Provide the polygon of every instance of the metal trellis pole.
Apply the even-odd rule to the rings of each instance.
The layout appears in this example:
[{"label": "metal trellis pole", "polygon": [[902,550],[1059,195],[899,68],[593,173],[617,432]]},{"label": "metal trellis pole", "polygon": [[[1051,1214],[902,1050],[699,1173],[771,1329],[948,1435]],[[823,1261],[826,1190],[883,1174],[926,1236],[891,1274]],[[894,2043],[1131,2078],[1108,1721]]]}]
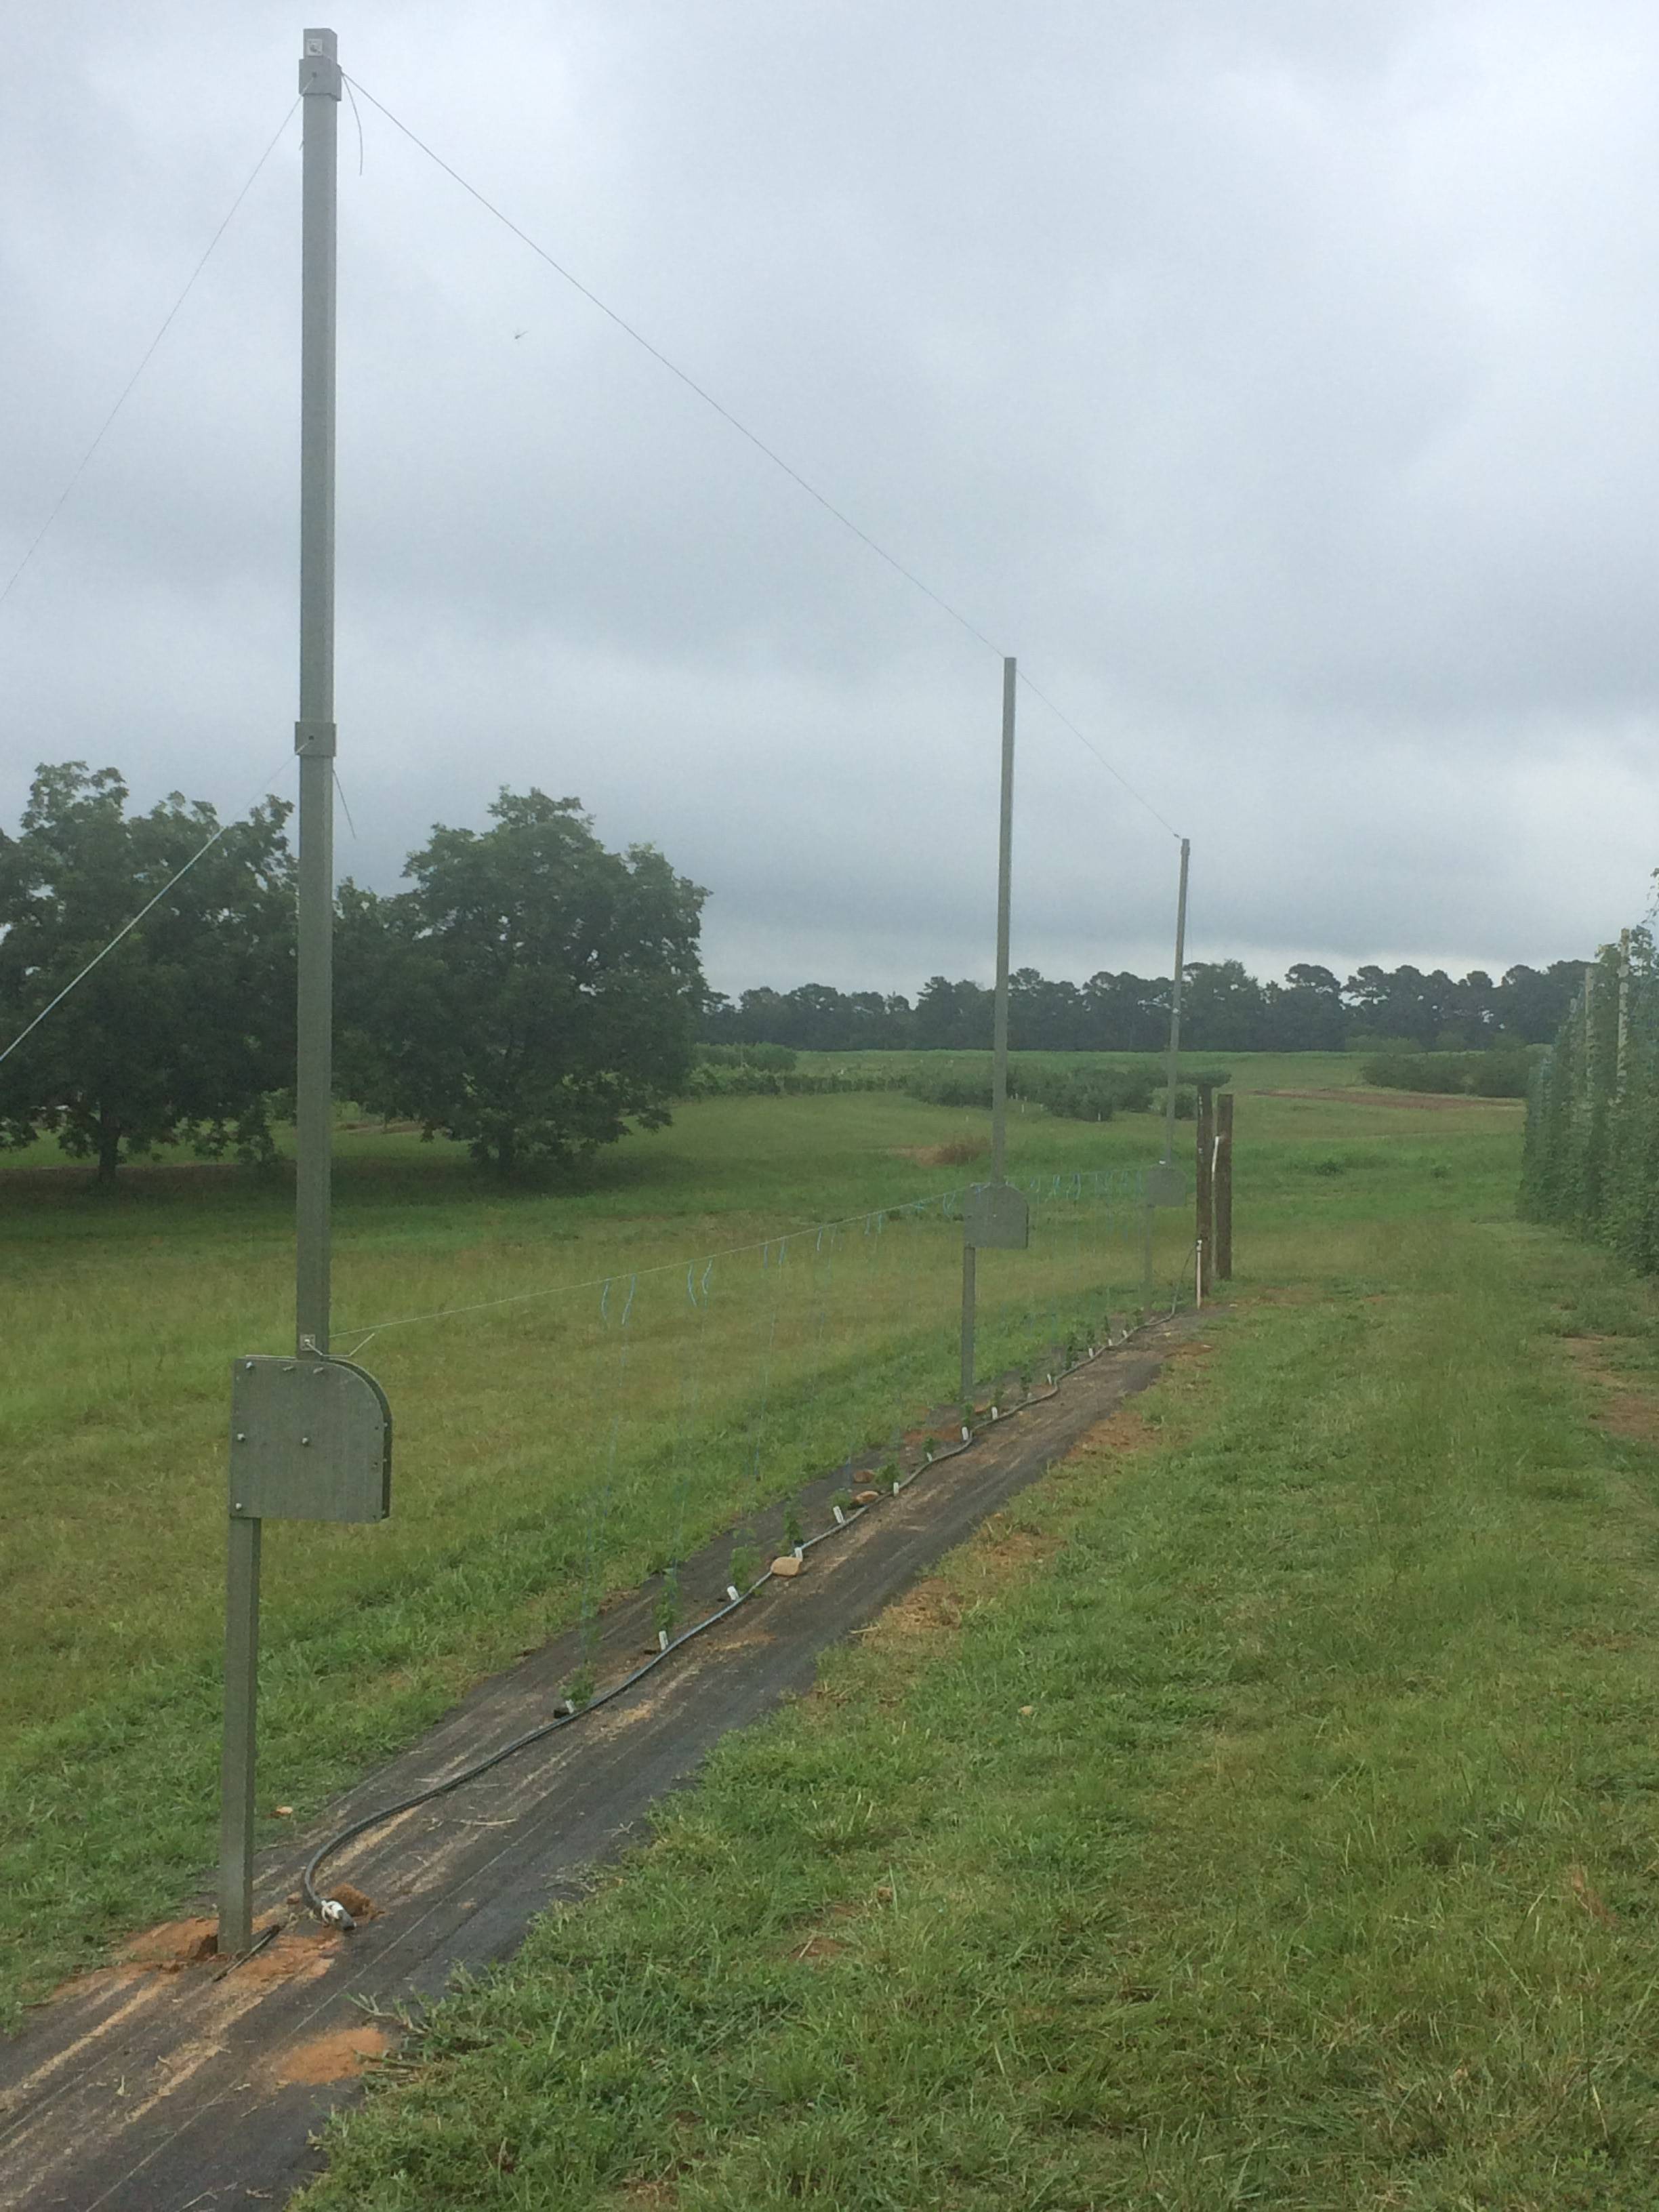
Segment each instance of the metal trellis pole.
[{"label": "metal trellis pole", "polygon": [[[998,1188],[1006,1183],[1010,919],[1012,874],[1012,834],[1017,678],[1016,658],[1004,659],[1003,677],[996,973],[994,1007],[994,1052],[992,1101],[992,1183]],[[960,1391],[964,1404],[972,1399],[975,1364],[976,1249],[964,1218],[961,1327]]]},{"label": "metal trellis pole", "polygon": [[1187,915],[1190,841],[1184,836],[1181,839],[1177,913],[1168,1049],[1163,1163],[1169,1165],[1174,1160],[1175,1113],[1184,966],[1184,942]]},{"label": "metal trellis pole", "polygon": [[[296,1350],[301,1360],[325,1357],[329,1343],[331,1112],[331,997],[333,719],[337,143],[341,81],[334,31],[310,28],[305,29],[298,83],[303,103],[299,716],[295,741],[300,761],[296,1112]],[[241,1953],[252,1942],[252,1879],[254,1831],[261,1517],[242,1510],[233,1486],[228,1543],[224,1734],[222,1747],[218,1948],[223,1955]]]},{"label": "metal trellis pole", "polygon": [[[1166,1074],[1166,1095],[1162,1167],[1170,1168],[1174,1161],[1175,1117],[1188,895],[1190,840],[1181,837],[1176,926]],[[1156,1206],[1150,1189],[1144,1210],[1142,1310],[1149,1315],[1153,1303],[1153,1254]]]}]

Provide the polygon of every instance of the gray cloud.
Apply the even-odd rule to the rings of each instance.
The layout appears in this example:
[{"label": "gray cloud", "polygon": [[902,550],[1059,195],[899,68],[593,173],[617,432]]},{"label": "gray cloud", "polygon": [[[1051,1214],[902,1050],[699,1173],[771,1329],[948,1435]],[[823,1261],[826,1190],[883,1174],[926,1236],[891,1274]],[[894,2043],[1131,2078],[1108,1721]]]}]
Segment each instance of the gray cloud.
[{"label": "gray cloud", "polygon": [[[492,0],[467,12],[362,0],[336,19],[347,69],[1032,673],[1194,845],[1194,950],[1273,968],[1295,957],[1494,964],[1582,951],[1642,910],[1652,860],[1651,520],[1659,498],[1654,140],[1659,24],[1621,4],[1122,4],[598,5]],[[386,885],[434,819],[477,822],[501,782],[580,793],[611,842],[650,837],[709,890],[708,964],[718,983],[822,980],[913,988],[929,971],[988,972],[999,683],[995,658],[858,544],[367,107],[342,118],[339,668],[343,868]],[[0,818],[14,817],[35,760],[79,756],[125,767],[142,802],[176,786],[235,807],[285,751],[294,709],[298,135],[295,119],[0,619]],[[139,15],[82,1],[15,24],[0,140],[0,269],[14,340],[1,362],[0,574],[19,556],[291,98],[300,20],[264,1],[161,0]],[[1059,973],[1166,964],[1173,843],[1036,702],[1022,705],[1015,956]]]}]

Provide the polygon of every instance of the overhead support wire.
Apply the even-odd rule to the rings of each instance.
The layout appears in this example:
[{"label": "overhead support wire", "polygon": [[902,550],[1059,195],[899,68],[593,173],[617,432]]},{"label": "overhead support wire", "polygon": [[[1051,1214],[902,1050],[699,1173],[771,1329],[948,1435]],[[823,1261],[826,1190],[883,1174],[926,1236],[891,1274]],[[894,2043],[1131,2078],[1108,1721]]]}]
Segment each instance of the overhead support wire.
[{"label": "overhead support wire", "polygon": [[[342,71],[343,78],[404,137],[574,289],[713,411],[868,550],[939,609],[979,644],[1005,659],[1009,656],[981,628],[905,562],[882,544],[705,386],[556,258],[358,81]],[[1107,772],[1173,837],[1179,835],[1161,812],[1121,774],[1070,717],[1022,672],[1020,680]]]},{"label": "overhead support wire", "polygon": [[0,605],[3,604],[34,556],[166,336],[241,205],[292,120],[300,103],[296,98],[244,182],[149,344],[22,556],[0,591]]},{"label": "overhead support wire", "polygon": [[[0,1052],[2,1064],[184,878],[232,829],[240,825],[244,817],[239,815],[228,817],[181,866],[6,1046]],[[280,769],[269,777],[253,802],[267,795],[282,777]]]}]

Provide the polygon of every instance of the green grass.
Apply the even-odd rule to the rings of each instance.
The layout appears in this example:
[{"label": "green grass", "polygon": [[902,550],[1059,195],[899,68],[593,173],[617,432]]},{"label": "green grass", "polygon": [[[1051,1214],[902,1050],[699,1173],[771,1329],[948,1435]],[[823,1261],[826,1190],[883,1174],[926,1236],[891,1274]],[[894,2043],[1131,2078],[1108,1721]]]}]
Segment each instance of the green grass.
[{"label": "green grass", "polygon": [[[537,1294],[471,1318],[386,1332],[362,1352],[391,1393],[398,1433],[392,1521],[372,1529],[272,1525],[266,1529],[260,1804],[307,1811],[428,1724],[469,1684],[747,1510],[951,1393],[958,1243],[939,1222],[798,1245],[782,1272],[749,1255],[718,1264],[706,1317],[684,1296],[687,1260],[961,1182],[976,1166],[927,1166],[913,1154],[962,1135],[983,1142],[987,1116],[874,1095],[708,1102],[683,1109],[670,1130],[630,1139],[578,1184],[506,1194],[481,1179],[457,1148],[366,1130],[340,1136],[336,1312],[344,1324]],[[215,1821],[228,1361],[237,1352],[283,1349],[291,1322],[291,1197],[286,1177],[185,1164],[127,1170],[112,1196],[51,1160],[0,1173],[0,1308],[9,1350],[0,1408],[0,2017],[114,1936],[177,1907],[210,1863]],[[1259,1267],[1346,1223],[1508,1210],[1518,1122],[1510,1107],[1458,1107],[1437,1114],[1245,1093],[1238,1101],[1241,1249]],[[1124,1215],[1067,1230],[1061,1206],[1040,1224],[1032,1261],[985,1255],[982,1373],[1063,1334],[1104,1281],[1119,1311],[1139,1284],[1136,1224]],[[1030,1112],[1011,1119],[1011,1170],[1106,1169],[1152,1157],[1161,1132],[1146,1115],[1094,1127]],[[1160,1216],[1159,1279],[1176,1272],[1187,1224]],[[599,1292],[541,1293],[614,1278],[605,1318]],[[624,1358],[620,1316],[638,1274]]]},{"label": "green grass", "polygon": [[[438,1308],[487,1304],[477,1316],[383,1332],[362,1352],[391,1394],[398,1437],[392,1520],[374,1529],[271,1524],[265,1537],[261,1802],[309,1809],[430,1722],[468,1684],[747,1510],[938,1402],[952,1382],[960,1233],[939,1218],[797,1241],[778,1267],[783,1233],[957,1185],[976,1171],[912,1157],[987,1121],[884,1096],[720,1101],[684,1108],[671,1130],[629,1140],[582,1182],[536,1194],[492,1188],[454,1148],[367,1130],[341,1135],[337,1229],[337,1349],[349,1349],[363,1325]],[[290,1328],[292,1204],[285,1177],[184,1164],[127,1170],[112,1195],[91,1194],[84,1170],[46,1162],[0,1174],[7,1364],[0,1416],[0,2014],[115,1934],[173,1908],[199,1879],[213,1844],[229,1361],[237,1352],[283,1349]],[[1120,1313],[1140,1267],[1133,1222],[1043,1208],[1031,1257],[986,1256],[982,1373],[1064,1334],[1112,1289]],[[1108,1168],[1153,1157],[1158,1129],[1142,1116],[1098,1132],[1035,1115],[1016,1121],[1012,1170]],[[687,1261],[748,1245],[716,1266],[706,1308],[687,1297]],[[1167,1283],[1185,1230],[1163,1216],[1158,1267]]]},{"label": "green grass", "polygon": [[[1027,1495],[889,1628],[827,1664],[819,1693],[728,1742],[619,1875],[539,1923],[519,1959],[441,2007],[404,2069],[332,2129],[332,2164],[306,2212],[466,2207],[901,2208],[1505,2208],[1650,2207],[1656,2199],[1659,1882],[1659,1334],[1653,1298],[1605,1259],[1506,1218],[1515,1138],[1469,1118],[1285,1129],[1241,1104],[1243,1275],[1235,1310],[1126,1418]],[[1583,1339],[1629,1395],[1615,1423],[1567,1352]]]}]

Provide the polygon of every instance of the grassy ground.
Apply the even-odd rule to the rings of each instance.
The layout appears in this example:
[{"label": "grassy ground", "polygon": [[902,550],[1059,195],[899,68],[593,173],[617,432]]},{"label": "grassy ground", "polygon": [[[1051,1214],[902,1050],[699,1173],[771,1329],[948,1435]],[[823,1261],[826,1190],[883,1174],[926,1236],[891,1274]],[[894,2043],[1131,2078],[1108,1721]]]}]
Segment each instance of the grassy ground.
[{"label": "grassy ground", "polygon": [[1337,1130],[1259,1121],[1245,1103],[1239,1298],[1189,1358],[826,1671],[819,1692],[723,1748],[700,1789],[666,1812],[655,1841],[589,1901],[544,1920],[520,1959],[439,2011],[423,2057],[334,2129],[332,2167],[306,2212],[427,2207],[943,2208],[1563,2208],[1652,2206],[1659,2149],[1653,2008],[1659,1933],[1659,1321],[1653,1299],[1601,1257],[1515,1224],[1504,1203],[1515,1142],[1482,1109]]},{"label": "grassy ground", "polygon": [[[939,1221],[795,1244],[789,1266],[720,1262],[706,1310],[684,1297],[687,1259],[947,1186],[975,1170],[926,1158],[940,1143],[983,1141],[986,1117],[876,1096],[717,1101],[683,1109],[672,1130],[629,1140],[581,1187],[537,1194],[493,1190],[453,1149],[368,1130],[341,1137],[336,1310],[347,1324],[537,1294],[470,1318],[382,1334],[363,1353],[390,1389],[399,1426],[392,1522],[373,1530],[272,1526],[267,1532],[261,1804],[307,1808],[424,1726],[466,1684],[741,1510],[948,1389],[958,1243]],[[1,1307],[9,1351],[0,1407],[0,2012],[115,1933],[161,1914],[187,1893],[210,1855],[214,1822],[228,1360],[235,1351],[283,1347],[290,1295],[290,1200],[283,1181],[188,1164],[128,1171],[112,1198],[89,1195],[84,1171],[44,1161],[0,1176]],[[1429,1113],[1249,1094],[1239,1100],[1241,1233],[1261,1263],[1322,1224],[1506,1206],[1516,1115],[1500,1105]],[[1138,1115],[1097,1128],[1030,1113],[1012,1119],[1012,1170],[1104,1170],[1152,1154],[1158,1129]],[[1139,1283],[1135,1225],[1120,1212],[1103,1243],[1046,1222],[1032,1267],[1068,1292],[1105,1265],[1118,1301]],[[988,1357],[1065,1328],[1001,1255],[985,1258]],[[1174,1268],[1183,1227],[1163,1216],[1160,1275]],[[595,1285],[549,1299],[550,1285]]]},{"label": "grassy ground", "polygon": [[[348,1350],[366,1324],[439,1308],[485,1306],[474,1316],[385,1331],[363,1348],[392,1396],[398,1434],[392,1520],[372,1530],[272,1524],[266,1533],[261,1804],[308,1808],[440,1713],[464,1686],[744,1511],[939,1400],[951,1372],[961,1232],[939,1212],[778,1243],[788,1231],[959,1184],[975,1168],[933,1162],[940,1143],[983,1144],[986,1121],[893,1097],[720,1101],[685,1108],[671,1130],[630,1140],[578,1188],[503,1194],[452,1148],[367,1130],[342,1135],[336,1234],[337,1348]],[[0,1310],[9,1349],[0,1406],[0,2013],[110,1936],[161,1913],[191,1887],[212,1850],[229,1358],[240,1350],[283,1350],[291,1323],[291,1202],[285,1179],[186,1164],[125,1170],[112,1196],[90,1194],[84,1170],[45,1162],[0,1175]],[[1121,1303],[1140,1267],[1127,1212],[1048,1200],[1031,1256],[987,1255],[986,1361],[1064,1333],[1106,1273]],[[1016,1116],[1012,1166],[1103,1171],[1155,1156],[1157,1129],[1143,1117],[1100,1130]],[[1161,1217],[1159,1272],[1167,1279],[1183,1229]],[[753,1248],[693,1273],[689,1261],[732,1246]]]}]

